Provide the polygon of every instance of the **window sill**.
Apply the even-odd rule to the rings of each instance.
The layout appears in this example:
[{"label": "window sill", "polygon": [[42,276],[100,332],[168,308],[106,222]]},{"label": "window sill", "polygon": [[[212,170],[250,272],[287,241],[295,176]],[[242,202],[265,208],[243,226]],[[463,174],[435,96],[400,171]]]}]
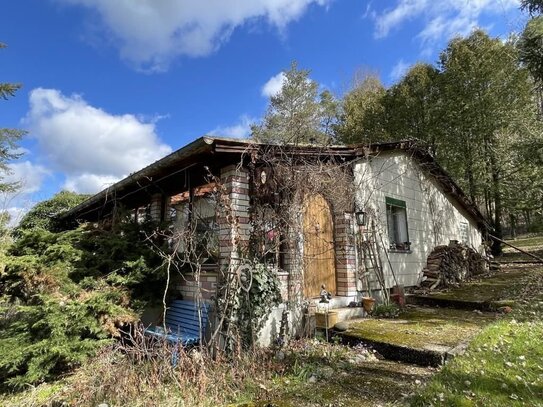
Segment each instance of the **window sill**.
[{"label": "window sill", "polygon": [[391,253],[396,253],[411,254],[412,252],[412,250],[410,249],[389,249],[388,252]]}]

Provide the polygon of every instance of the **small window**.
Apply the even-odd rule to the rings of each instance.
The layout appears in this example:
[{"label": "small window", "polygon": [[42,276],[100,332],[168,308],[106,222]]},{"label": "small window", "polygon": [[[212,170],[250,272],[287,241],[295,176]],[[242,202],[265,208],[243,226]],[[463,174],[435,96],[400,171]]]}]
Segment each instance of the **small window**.
[{"label": "small window", "polygon": [[282,259],[282,252],[281,254],[282,243],[278,215],[275,208],[268,205],[264,205],[257,209],[253,213],[253,224],[255,228],[255,248],[262,262],[270,266],[281,267]]},{"label": "small window", "polygon": [[182,253],[186,251],[186,243],[190,242],[197,255],[207,258],[218,258],[219,254],[219,228],[216,219],[216,211],[215,198],[212,196],[196,196],[192,205],[192,213],[190,210],[189,202],[186,200],[183,202],[172,205],[172,210],[170,214],[170,219],[173,223],[173,230],[179,240],[175,242],[178,252]]},{"label": "small window", "polygon": [[395,250],[406,251],[411,250],[408,233],[407,214],[405,201],[386,197],[386,209],[390,249]]},{"label": "small window", "polygon": [[469,233],[468,235],[469,226],[467,222],[460,222],[460,239],[462,243],[467,244],[469,243]]}]

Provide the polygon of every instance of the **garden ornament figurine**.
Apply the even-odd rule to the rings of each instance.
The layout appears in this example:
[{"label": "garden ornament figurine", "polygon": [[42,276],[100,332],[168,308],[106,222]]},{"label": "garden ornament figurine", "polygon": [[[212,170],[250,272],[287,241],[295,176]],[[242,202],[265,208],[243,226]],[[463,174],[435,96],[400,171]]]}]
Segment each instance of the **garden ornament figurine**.
[{"label": "garden ornament figurine", "polygon": [[319,302],[328,304],[332,297],[332,294],[325,289],[325,286],[324,283],[321,287],[320,296],[321,298]]}]

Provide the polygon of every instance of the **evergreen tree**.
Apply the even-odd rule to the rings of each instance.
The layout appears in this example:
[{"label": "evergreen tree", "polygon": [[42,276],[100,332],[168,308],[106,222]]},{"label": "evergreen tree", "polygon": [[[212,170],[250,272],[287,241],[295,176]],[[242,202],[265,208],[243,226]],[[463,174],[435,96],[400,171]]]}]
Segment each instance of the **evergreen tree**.
[{"label": "evergreen tree", "polygon": [[20,235],[25,231],[46,230],[52,232],[56,232],[60,230],[56,217],[63,212],[68,210],[76,206],[81,203],[90,196],[68,191],[61,191],[52,198],[38,203],[22,218],[14,232],[15,235]]},{"label": "evergreen tree", "polygon": [[[481,30],[476,30],[469,37],[453,39],[442,53],[440,58],[442,82],[442,104],[441,121],[444,128],[443,148],[441,157],[448,169],[462,181],[472,199],[485,209],[494,226],[496,236],[501,237],[502,233],[504,181],[516,173],[513,169],[523,165],[515,161],[516,154],[512,153],[526,137],[530,136],[529,127],[534,122],[536,110],[533,101],[532,85],[526,70],[518,66],[516,49],[511,42],[503,43],[499,38],[491,38]],[[499,253],[499,245],[495,245],[495,253]]]},{"label": "evergreen tree", "polygon": [[543,118],[543,14],[543,0],[523,0],[521,3],[521,9],[528,11],[532,17],[527,23],[518,42],[519,54],[519,59],[527,68],[530,72],[536,84],[536,89],[541,117]]},{"label": "evergreen tree", "polygon": [[331,142],[332,131],[337,115],[337,102],[329,91],[319,92],[319,85],[309,78],[310,71],[298,68],[297,63],[293,62],[289,70],[284,72],[284,80],[280,92],[272,96],[265,116],[262,122],[251,127],[253,138],[257,141],[278,144],[286,143],[291,144],[308,143],[327,144]]},{"label": "evergreen tree", "polygon": [[[13,192],[18,188],[18,183],[11,183],[3,182],[5,175],[9,173],[8,163],[12,160],[19,158],[21,154],[16,152],[18,142],[25,133],[24,131],[11,128],[0,128],[0,192]],[[8,83],[0,83],[0,99],[6,100],[14,96],[17,91],[21,88],[22,84]],[[5,44],[0,43],[0,49],[5,48]]]},{"label": "evergreen tree", "polygon": [[524,10],[528,11],[531,15],[542,14],[543,14],[543,0],[521,0],[520,5],[521,3],[521,9]]},{"label": "evergreen tree", "polygon": [[[345,142],[372,142],[392,139],[417,138],[427,142],[432,148],[437,159],[456,179],[474,203],[478,204],[494,226],[494,234],[501,238],[503,221],[508,218],[512,224],[521,216],[529,223],[532,213],[543,210],[542,188],[538,180],[543,178],[543,138],[541,122],[538,118],[533,83],[527,68],[519,63],[519,51],[513,42],[489,37],[484,31],[478,30],[466,37],[453,39],[441,54],[438,66],[417,64],[396,84],[388,89],[384,88],[376,77],[369,77],[343,97],[341,121],[337,127],[339,138]],[[500,252],[497,244],[494,252]],[[525,190],[531,184],[533,188]]]}]

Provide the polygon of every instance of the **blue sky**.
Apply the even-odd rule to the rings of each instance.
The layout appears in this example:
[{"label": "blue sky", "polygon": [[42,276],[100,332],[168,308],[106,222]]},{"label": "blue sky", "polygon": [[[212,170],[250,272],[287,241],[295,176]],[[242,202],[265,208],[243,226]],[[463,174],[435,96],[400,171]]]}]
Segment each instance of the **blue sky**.
[{"label": "blue sky", "polygon": [[16,218],[33,204],[65,188],[88,193],[97,192],[113,182],[197,138],[208,133],[239,137],[247,136],[249,123],[259,120],[266,108],[269,95],[281,85],[281,71],[296,59],[300,66],[311,70],[311,77],[339,97],[347,90],[355,72],[362,69],[376,71],[387,86],[395,82],[410,65],[418,61],[435,62],[450,37],[469,33],[475,27],[485,28],[494,36],[506,37],[510,32],[522,30],[524,18],[518,10],[517,0],[192,0],[18,0],[3,3],[0,41],[9,46],[0,52],[0,82],[22,82],[24,87],[15,98],[0,102],[0,126],[24,128],[30,132],[21,144],[26,155],[13,164],[10,179],[23,181],[22,191],[15,196],[5,196],[2,203]]}]

